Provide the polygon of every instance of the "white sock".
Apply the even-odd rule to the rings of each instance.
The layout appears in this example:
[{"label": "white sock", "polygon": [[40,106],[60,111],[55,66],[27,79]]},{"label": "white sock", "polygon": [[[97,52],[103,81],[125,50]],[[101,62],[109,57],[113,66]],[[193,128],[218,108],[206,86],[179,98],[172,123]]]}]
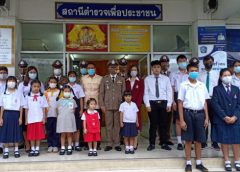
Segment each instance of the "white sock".
[{"label": "white sock", "polygon": [[240,161],[236,161],[233,163],[237,164],[240,164]]},{"label": "white sock", "polygon": [[60,148],[65,150],[65,146],[60,146],[62,147]]},{"label": "white sock", "polygon": [[9,152],[9,149],[8,148],[4,148],[4,152]]},{"label": "white sock", "polygon": [[181,136],[177,136],[177,140],[178,144],[182,144]]},{"label": "white sock", "polygon": [[75,146],[79,146],[79,142],[75,142]]},{"label": "white sock", "polygon": [[128,146],[126,146],[126,150],[129,150],[131,148]]},{"label": "white sock", "polygon": [[38,147],[40,146],[36,146],[36,151],[39,151],[40,148]]},{"label": "white sock", "polygon": [[133,146],[131,146],[128,148],[132,151],[133,150]]},{"label": "white sock", "polygon": [[198,165],[202,164],[201,160],[196,160],[196,165]]},{"label": "white sock", "polygon": [[192,165],[191,162],[191,160],[187,160],[186,163],[186,165]]},{"label": "white sock", "polygon": [[231,161],[227,160],[229,161],[225,161],[225,164],[231,164]]},{"label": "white sock", "polygon": [[70,145],[69,144],[68,149],[72,149],[72,146]]},{"label": "white sock", "polygon": [[94,149],[92,150],[95,152],[98,150]]},{"label": "white sock", "polygon": [[18,151],[18,146],[16,146],[14,150],[14,151]]},{"label": "white sock", "polygon": [[94,149],[90,148],[89,151],[92,152],[93,150]]},{"label": "white sock", "polygon": [[34,146],[30,148],[32,149],[30,150],[35,151],[35,147]]}]

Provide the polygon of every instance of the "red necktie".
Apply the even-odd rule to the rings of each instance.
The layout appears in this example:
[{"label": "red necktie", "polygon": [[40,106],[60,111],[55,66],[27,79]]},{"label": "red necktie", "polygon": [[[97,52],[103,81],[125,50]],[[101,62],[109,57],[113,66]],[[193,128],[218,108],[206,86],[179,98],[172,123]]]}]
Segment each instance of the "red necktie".
[{"label": "red necktie", "polygon": [[38,95],[34,95],[33,97],[33,101],[37,101]]}]

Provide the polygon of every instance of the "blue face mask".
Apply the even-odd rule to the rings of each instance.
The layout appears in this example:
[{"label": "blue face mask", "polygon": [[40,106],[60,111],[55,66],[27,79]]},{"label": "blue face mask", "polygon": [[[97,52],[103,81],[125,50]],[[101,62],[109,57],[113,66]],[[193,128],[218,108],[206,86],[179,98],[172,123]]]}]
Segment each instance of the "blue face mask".
[{"label": "blue face mask", "polygon": [[240,73],[240,66],[236,66],[235,68],[234,66],[234,72],[236,73]]},{"label": "blue face mask", "polygon": [[94,75],[95,73],[95,69],[88,69],[88,74],[90,75]]},{"label": "blue face mask", "polygon": [[87,69],[86,68],[82,68],[81,67],[80,72],[82,75],[86,75],[87,73]]},{"label": "blue face mask", "polygon": [[187,62],[181,62],[178,64],[179,68],[184,69],[188,68],[187,67]]},{"label": "blue face mask", "polygon": [[76,81],[76,77],[69,77],[69,82],[72,83]]},{"label": "blue face mask", "polygon": [[199,74],[199,72],[190,72],[189,74],[189,78],[194,80],[198,78]]}]

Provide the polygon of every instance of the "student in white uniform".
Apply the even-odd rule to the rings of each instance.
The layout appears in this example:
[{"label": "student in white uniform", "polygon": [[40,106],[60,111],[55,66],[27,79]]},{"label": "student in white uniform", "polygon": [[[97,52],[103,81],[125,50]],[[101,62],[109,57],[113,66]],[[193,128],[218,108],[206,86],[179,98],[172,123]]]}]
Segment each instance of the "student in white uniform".
[{"label": "student in white uniform", "polygon": [[[214,112],[214,111],[211,104],[211,99],[213,92],[213,88],[218,85],[219,72],[216,71],[212,69],[213,63],[214,63],[214,59],[211,55],[204,57],[203,62],[205,68],[199,73],[199,81],[203,82],[206,86],[210,97],[211,98],[207,100],[208,107],[208,111],[209,117],[211,124],[211,128],[213,127],[212,123]],[[218,151],[220,150],[218,143],[214,142],[212,142],[212,148],[213,148]],[[202,148],[206,148],[207,146],[207,142],[203,143],[202,144]],[[208,127],[206,130],[206,138],[208,138]]]},{"label": "student in white uniform", "polygon": [[9,143],[14,143],[15,148],[14,149],[14,157],[19,159],[20,155],[20,154],[18,150],[18,143],[22,141],[22,132],[21,128],[22,122],[22,108],[24,105],[24,99],[23,94],[17,91],[17,81],[16,77],[12,76],[9,76],[6,82],[7,82],[7,87],[4,92],[4,93],[0,95],[0,104],[1,108],[0,119],[0,141],[5,144],[4,145],[4,151],[3,158],[5,159],[9,157],[9,148],[8,150]]},{"label": "student in white uniform", "polygon": [[233,64],[233,69],[234,73],[232,79],[232,85],[237,86],[240,90],[240,61],[238,60],[236,60]]},{"label": "student in white uniform", "polygon": [[46,119],[46,109],[48,106],[48,104],[45,96],[41,93],[40,89],[41,85],[41,82],[37,80],[33,80],[31,83],[31,89],[29,94],[25,97],[26,103],[25,110],[26,108],[26,115],[25,119],[26,119],[25,123],[27,126],[27,140],[30,141],[31,145],[31,150],[28,155],[30,157],[35,156],[39,156],[40,152],[40,141],[45,138],[44,123],[45,125]]},{"label": "student in white uniform", "polygon": [[[0,66],[0,94],[4,93],[6,85],[6,80],[8,76],[8,68],[4,66]],[[0,143],[0,153],[4,152],[3,151],[3,145],[4,144]]]},{"label": "student in white uniform", "polygon": [[187,57],[184,55],[179,55],[176,60],[178,65],[178,71],[174,72],[171,72],[170,76],[171,84],[173,89],[174,95],[173,107],[174,119],[176,125],[176,129],[177,143],[178,143],[177,148],[179,150],[183,150],[183,147],[181,137],[181,129],[179,119],[179,115],[178,111],[177,102],[178,93],[180,86],[181,83],[187,80],[188,80],[188,74],[186,69],[187,65]]},{"label": "student in white uniform", "polygon": [[189,79],[181,84],[178,94],[178,104],[180,120],[180,124],[182,129],[182,139],[185,140],[185,149],[186,163],[185,172],[192,172],[191,157],[192,142],[194,141],[195,145],[196,163],[196,168],[201,171],[206,172],[209,170],[203,166],[201,160],[201,143],[206,141],[205,129],[208,125],[208,113],[207,104],[206,100],[210,98],[205,84],[197,80],[199,73],[198,62],[193,63],[188,65],[187,70],[189,74]]},{"label": "student in white uniform", "polygon": [[81,140],[83,140],[83,128],[82,123],[81,116],[83,113],[84,105],[83,97],[84,99],[85,95],[81,86],[82,85],[80,85],[76,83],[77,77],[77,75],[75,71],[69,71],[68,74],[69,82],[68,84],[72,89],[75,96],[74,95],[74,100],[75,100],[77,104],[77,108],[75,110],[75,118],[76,122],[77,130],[74,134],[74,139],[75,143],[74,148],[76,151],[81,151],[82,148],[81,148],[79,143],[80,139],[80,131],[81,133]]}]

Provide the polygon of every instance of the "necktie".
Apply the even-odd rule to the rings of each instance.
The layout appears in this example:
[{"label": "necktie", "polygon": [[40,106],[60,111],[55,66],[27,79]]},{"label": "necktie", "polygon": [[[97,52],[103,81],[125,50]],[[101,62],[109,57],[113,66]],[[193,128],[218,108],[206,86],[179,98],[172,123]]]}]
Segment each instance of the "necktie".
[{"label": "necktie", "polygon": [[156,97],[159,98],[159,88],[158,81],[158,77],[156,77],[155,87],[156,93]]},{"label": "necktie", "polygon": [[112,82],[114,83],[115,79],[114,75],[112,78]]},{"label": "necktie", "polygon": [[38,95],[34,95],[33,97],[33,101],[37,101],[38,99]]},{"label": "necktie", "polygon": [[208,71],[207,73],[206,82],[206,86],[209,93],[209,91],[210,87],[209,89],[210,85],[210,75]]},{"label": "necktie", "polygon": [[227,90],[227,93],[230,97],[231,93],[230,86],[228,85],[226,86]]}]

